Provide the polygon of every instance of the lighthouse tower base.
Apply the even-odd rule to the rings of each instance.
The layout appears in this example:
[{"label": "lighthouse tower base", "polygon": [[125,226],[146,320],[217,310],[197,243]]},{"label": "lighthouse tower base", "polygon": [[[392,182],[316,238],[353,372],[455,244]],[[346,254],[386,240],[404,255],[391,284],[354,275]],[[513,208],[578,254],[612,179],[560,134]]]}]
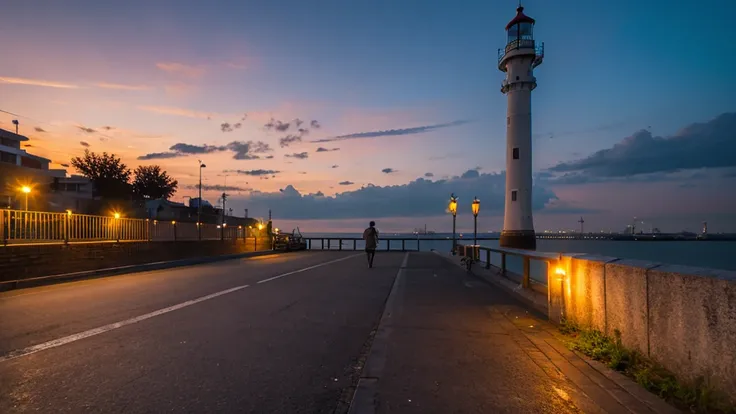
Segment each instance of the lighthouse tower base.
[{"label": "lighthouse tower base", "polygon": [[500,237],[500,246],[506,248],[510,248],[530,250],[536,250],[536,236],[534,230],[503,230]]}]

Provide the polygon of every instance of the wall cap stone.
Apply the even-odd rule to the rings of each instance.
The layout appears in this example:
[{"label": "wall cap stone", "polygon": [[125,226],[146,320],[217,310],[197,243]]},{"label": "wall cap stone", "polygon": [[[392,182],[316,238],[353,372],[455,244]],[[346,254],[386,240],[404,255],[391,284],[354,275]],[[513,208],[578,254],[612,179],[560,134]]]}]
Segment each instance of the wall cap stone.
[{"label": "wall cap stone", "polygon": [[652,271],[660,273],[677,273],[677,274],[693,276],[707,278],[724,280],[730,282],[736,282],[736,271],[725,270],[708,268],[688,266],[683,265],[663,264]]}]

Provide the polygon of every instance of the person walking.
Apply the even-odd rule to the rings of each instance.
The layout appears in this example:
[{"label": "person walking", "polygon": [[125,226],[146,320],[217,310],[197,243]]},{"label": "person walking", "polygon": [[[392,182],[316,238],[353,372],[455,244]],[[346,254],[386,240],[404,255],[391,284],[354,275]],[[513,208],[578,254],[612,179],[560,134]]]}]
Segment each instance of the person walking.
[{"label": "person walking", "polygon": [[364,231],[363,236],[364,241],[365,239],[365,250],[366,250],[369,268],[373,268],[373,262],[375,254],[378,244],[378,238],[379,236],[378,231],[375,227],[375,222],[371,221],[368,228]]}]

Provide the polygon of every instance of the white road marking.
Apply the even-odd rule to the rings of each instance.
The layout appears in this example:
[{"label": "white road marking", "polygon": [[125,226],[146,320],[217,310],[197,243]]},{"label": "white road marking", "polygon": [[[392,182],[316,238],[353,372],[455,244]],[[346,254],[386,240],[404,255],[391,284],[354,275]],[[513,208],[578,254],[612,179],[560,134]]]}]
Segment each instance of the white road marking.
[{"label": "white road marking", "polygon": [[[46,350],[57,347],[123,327],[177,310],[208,300],[244,289],[251,285],[242,285],[187,301],[168,307],[122,321],[110,324],[46,342],[10,352],[6,355],[0,356],[0,363]],[[259,281],[259,284],[324,266],[358,256],[360,254],[356,254],[301,269]]]},{"label": "white road marking", "polygon": [[6,361],[70,343],[86,338],[97,335],[164,314],[180,309],[220,296],[247,288],[250,285],[243,285],[181,303],[136,317],[103,326],[57,339],[11,352],[1,357],[0,362]]},{"label": "white road marking", "polygon": [[317,268],[349,259],[355,257],[362,255],[360,254],[356,254],[348,256],[342,258],[322,263],[316,265],[301,269],[290,272],[262,280],[258,281],[257,284],[265,283],[287,276],[294,274],[299,273]]}]

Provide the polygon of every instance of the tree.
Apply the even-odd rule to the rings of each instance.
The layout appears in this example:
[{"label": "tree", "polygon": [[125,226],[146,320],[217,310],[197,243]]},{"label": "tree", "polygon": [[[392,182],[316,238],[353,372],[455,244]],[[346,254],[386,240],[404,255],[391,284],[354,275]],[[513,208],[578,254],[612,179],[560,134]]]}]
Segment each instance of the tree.
[{"label": "tree", "polygon": [[178,185],[178,181],[170,177],[166,171],[162,171],[160,167],[156,165],[150,166],[138,166],[134,172],[135,176],[133,183],[133,191],[136,197],[143,199],[168,199],[176,192]]},{"label": "tree", "polygon": [[71,163],[82,175],[92,180],[95,188],[95,194],[104,198],[115,199],[120,199],[129,198],[130,194],[130,185],[129,183],[131,172],[121,160],[113,154],[109,154],[106,152],[99,154],[85,150],[84,156],[72,158]]}]

